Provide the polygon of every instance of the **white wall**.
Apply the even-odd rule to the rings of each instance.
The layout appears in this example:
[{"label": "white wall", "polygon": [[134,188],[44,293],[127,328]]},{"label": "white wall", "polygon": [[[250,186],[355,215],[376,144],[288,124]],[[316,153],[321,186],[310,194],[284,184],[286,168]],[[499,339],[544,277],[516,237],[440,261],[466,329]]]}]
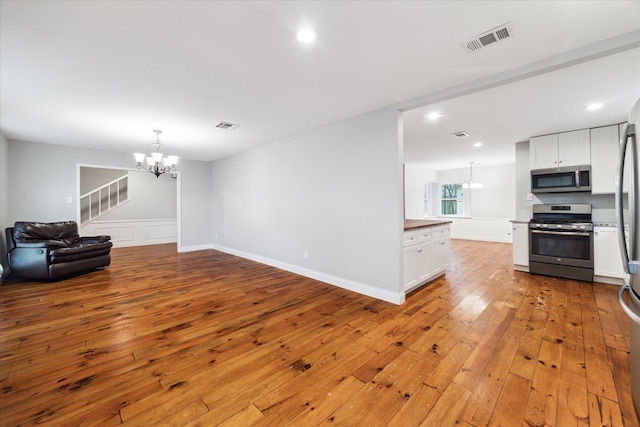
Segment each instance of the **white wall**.
[{"label": "white wall", "polygon": [[402,189],[401,140],[399,133],[401,119],[396,109],[390,108],[362,115],[299,134],[214,162],[212,181],[214,202],[213,229],[216,248],[292,271],[384,300],[400,303],[404,301],[404,293],[401,288]]},{"label": "white wall", "polygon": [[[425,168],[418,165],[408,164],[404,164],[404,200],[405,212],[404,217],[407,219],[424,219],[425,215],[424,203],[425,183],[437,182],[437,172]],[[433,215],[437,215],[434,211]]]},{"label": "white wall", "polygon": [[176,219],[177,213],[177,180],[166,174],[159,177],[144,171],[129,171],[128,186],[128,192],[129,202],[103,216],[100,220],[107,221],[139,220],[146,219]]},{"label": "white wall", "polygon": [[130,171],[126,169],[117,169],[81,166],[79,167],[80,180],[80,194],[83,195],[119,178],[129,173]]},{"label": "white wall", "polygon": [[[458,218],[452,217],[451,238],[503,242],[512,242],[510,219],[516,219],[516,179],[515,164],[505,164],[507,165],[473,166],[473,179],[483,183],[483,188],[465,190],[465,204],[470,204],[470,218]],[[470,172],[469,168],[444,171],[438,171],[438,183],[460,183],[469,178]]]},{"label": "white wall", "polygon": [[208,162],[203,162],[180,159],[178,179],[178,198],[180,202],[178,209],[178,214],[181,218],[181,237],[182,243],[180,251],[185,251],[203,249],[210,246],[213,240],[212,203],[213,199],[212,180],[212,164]]},{"label": "white wall", "polygon": [[[6,243],[4,239],[4,230],[12,225],[8,221],[8,195],[9,191],[8,174],[8,165],[9,161],[8,156],[8,139],[0,132],[0,234],[2,237],[0,237],[0,266],[0,270],[4,269],[1,267],[6,267]],[[0,278],[2,275],[0,272]]]},{"label": "white wall", "polygon": [[[11,225],[17,220],[28,220],[48,222],[77,219],[77,198],[79,191],[77,184],[77,164],[131,169],[135,166],[131,153],[123,153],[75,148],[66,146],[19,141],[8,141],[8,174],[10,178],[5,224]],[[211,163],[201,162],[180,159],[177,196],[182,201],[178,208],[182,221],[178,224],[181,250],[187,250],[211,244]],[[68,196],[72,196],[72,203],[65,202]],[[174,200],[167,203],[178,203]]]}]

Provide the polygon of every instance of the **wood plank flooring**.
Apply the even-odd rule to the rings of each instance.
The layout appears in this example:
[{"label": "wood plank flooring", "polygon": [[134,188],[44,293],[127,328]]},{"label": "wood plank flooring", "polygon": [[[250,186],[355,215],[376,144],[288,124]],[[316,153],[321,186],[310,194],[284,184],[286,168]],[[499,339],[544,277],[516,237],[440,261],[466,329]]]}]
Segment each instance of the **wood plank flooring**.
[{"label": "wood plank flooring", "polygon": [[355,426],[640,426],[630,393],[629,320],[617,303],[615,286],[530,275],[512,270],[510,244],[453,240],[451,265],[444,276],[412,293],[401,307],[213,250],[177,254],[174,244],[114,249],[110,268],[57,282],[33,283],[11,278],[0,287],[0,425],[191,426],[303,426],[326,425]]}]

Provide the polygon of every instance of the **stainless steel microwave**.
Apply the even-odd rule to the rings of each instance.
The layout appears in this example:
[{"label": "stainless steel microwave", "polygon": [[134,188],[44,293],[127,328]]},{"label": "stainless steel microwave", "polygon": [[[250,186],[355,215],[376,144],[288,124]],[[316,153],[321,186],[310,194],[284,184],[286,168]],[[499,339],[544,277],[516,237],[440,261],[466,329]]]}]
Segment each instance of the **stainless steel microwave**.
[{"label": "stainless steel microwave", "polygon": [[591,192],[591,169],[590,165],[581,165],[579,166],[568,166],[556,168],[533,170],[531,172],[531,193],[537,193],[579,192]]}]

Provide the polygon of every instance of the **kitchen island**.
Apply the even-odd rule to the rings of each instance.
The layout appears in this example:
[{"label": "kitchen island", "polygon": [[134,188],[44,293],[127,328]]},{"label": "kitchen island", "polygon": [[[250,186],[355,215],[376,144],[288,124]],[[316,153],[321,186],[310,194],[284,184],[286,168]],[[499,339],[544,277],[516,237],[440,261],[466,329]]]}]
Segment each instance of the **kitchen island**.
[{"label": "kitchen island", "polygon": [[410,220],[404,220],[404,272],[403,281],[405,294],[443,275],[450,262],[450,220]]}]

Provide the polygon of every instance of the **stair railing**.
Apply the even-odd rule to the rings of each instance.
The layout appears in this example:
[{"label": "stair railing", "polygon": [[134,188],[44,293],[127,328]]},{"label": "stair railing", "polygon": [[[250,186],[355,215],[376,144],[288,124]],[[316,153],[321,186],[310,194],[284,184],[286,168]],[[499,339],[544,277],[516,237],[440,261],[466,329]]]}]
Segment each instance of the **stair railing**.
[{"label": "stair railing", "polygon": [[81,225],[84,225],[104,215],[128,201],[128,173],[116,179],[80,196],[80,211]]}]

